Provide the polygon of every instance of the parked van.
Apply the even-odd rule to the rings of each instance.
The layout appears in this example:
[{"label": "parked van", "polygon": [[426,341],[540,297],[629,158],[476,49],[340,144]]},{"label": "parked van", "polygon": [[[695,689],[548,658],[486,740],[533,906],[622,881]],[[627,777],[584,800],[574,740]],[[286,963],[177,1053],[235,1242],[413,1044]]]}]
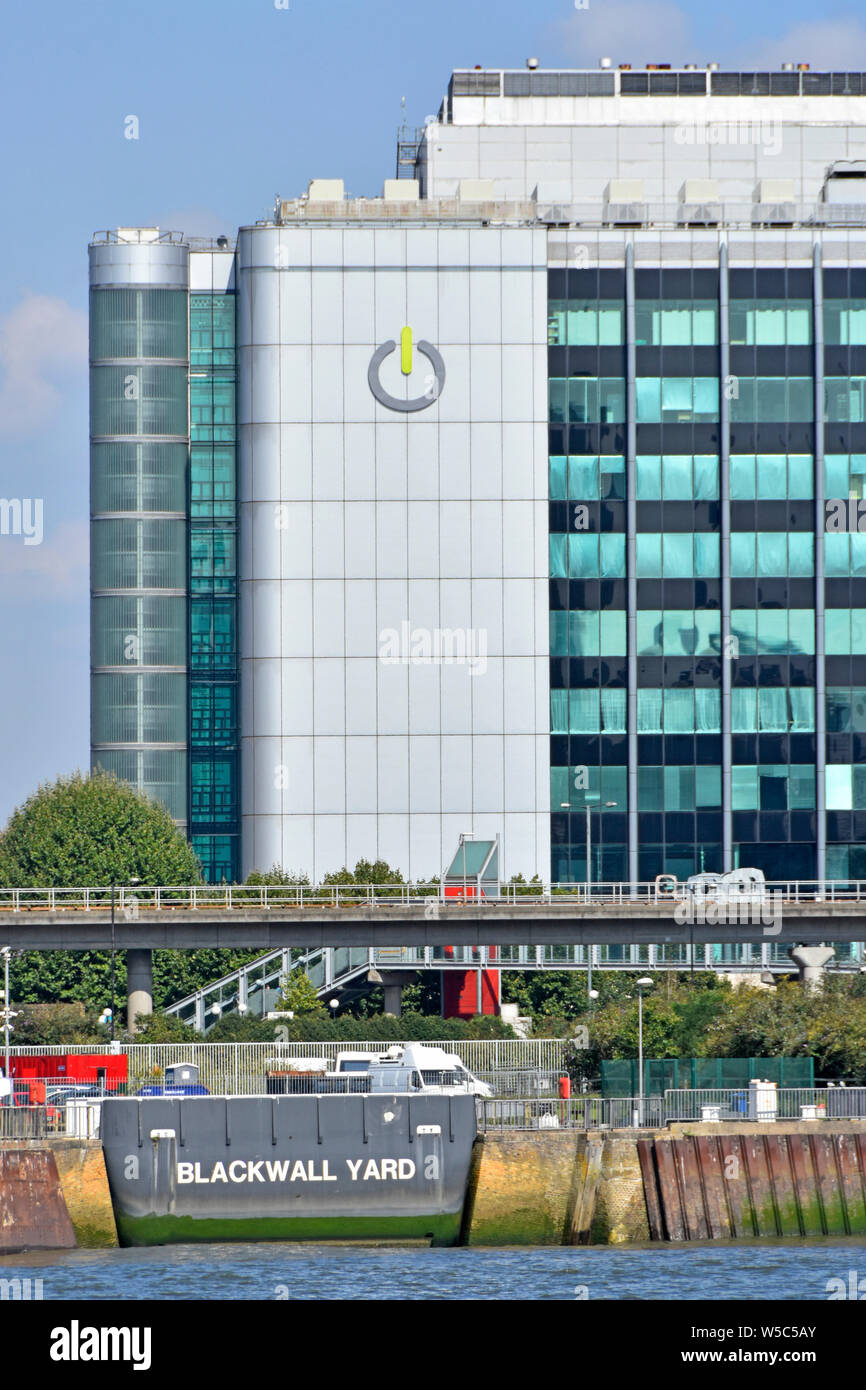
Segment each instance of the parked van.
[{"label": "parked van", "polygon": [[475,1078],[465,1067],[456,1055],[447,1053],[443,1049],[415,1044],[408,1044],[389,1049],[389,1053],[369,1067],[370,1089],[371,1093],[384,1092],[438,1094],[468,1094],[487,1097],[492,1095],[491,1087]]}]

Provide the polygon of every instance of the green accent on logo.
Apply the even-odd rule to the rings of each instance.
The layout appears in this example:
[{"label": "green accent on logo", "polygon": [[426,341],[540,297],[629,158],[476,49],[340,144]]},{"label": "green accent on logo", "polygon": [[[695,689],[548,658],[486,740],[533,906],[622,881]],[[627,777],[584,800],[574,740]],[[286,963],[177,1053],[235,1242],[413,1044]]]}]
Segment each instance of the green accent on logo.
[{"label": "green accent on logo", "polygon": [[404,375],[408,375],[412,372],[413,352],[412,330],[409,326],[402,328],[400,341],[401,345],[401,370]]}]

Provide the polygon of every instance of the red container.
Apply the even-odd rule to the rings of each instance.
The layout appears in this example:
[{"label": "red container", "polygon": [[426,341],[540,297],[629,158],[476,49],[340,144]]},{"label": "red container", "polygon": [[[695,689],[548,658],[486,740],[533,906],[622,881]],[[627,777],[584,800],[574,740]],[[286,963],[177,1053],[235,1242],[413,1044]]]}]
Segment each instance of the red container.
[{"label": "red container", "polygon": [[558,1081],[559,1091],[559,1098],[565,1100],[570,1099],[571,1095],[571,1082],[570,1077],[566,1076],[560,1076]]}]

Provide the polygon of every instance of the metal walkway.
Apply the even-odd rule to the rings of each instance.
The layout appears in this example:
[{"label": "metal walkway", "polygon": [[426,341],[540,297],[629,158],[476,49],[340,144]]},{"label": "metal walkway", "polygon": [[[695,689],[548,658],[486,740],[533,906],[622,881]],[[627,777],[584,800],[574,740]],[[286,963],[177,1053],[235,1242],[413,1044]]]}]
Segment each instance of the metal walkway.
[{"label": "metal walkway", "polygon": [[[320,998],[339,997],[341,1005],[374,987],[368,976],[372,970],[384,977],[389,971],[425,971],[493,969],[543,971],[581,971],[690,970],[694,952],[694,969],[719,973],[790,974],[794,968],[785,946],[765,941],[760,943],[700,945],[564,946],[330,948],[318,948],[294,956],[290,948],[272,951],[168,1007],[164,1012],[178,1017],[203,1033],[225,1014],[237,1011],[261,1018],[276,1008],[280,995],[280,981],[292,970],[304,970]],[[830,969],[858,970],[866,955],[862,944],[839,943]]]}]

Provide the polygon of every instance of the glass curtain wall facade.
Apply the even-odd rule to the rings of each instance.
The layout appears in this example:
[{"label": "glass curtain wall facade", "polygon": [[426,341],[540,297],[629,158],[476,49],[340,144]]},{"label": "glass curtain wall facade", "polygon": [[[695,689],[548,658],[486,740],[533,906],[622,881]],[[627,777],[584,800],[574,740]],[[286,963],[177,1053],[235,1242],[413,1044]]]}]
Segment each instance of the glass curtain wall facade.
[{"label": "glass curtain wall facade", "polygon": [[[92,633],[92,761],[163,803],[180,826],[188,819],[187,720],[187,580],[188,332],[186,288],[155,284],[161,277],[158,259],[147,263],[142,257],[127,272],[150,284],[93,284],[100,276],[96,257],[90,298],[91,392]],[[180,279],[174,256],[164,279]]]},{"label": "glass curtain wall facade", "polygon": [[237,542],[235,293],[193,293],[190,297],[190,370],[189,691],[190,837],[209,881],[234,881],[239,870],[238,749]]},{"label": "glass curtain wall facade", "polygon": [[[827,522],[824,538],[826,717],[827,876],[845,878],[866,873],[866,533],[866,515],[860,511],[866,473],[866,415],[863,408],[863,385],[866,373],[866,269],[826,267],[823,274],[823,354],[825,410],[824,437],[824,493]],[[844,516],[847,529],[831,530],[829,519],[841,500],[847,504]]]},{"label": "glass curtain wall facade", "polygon": [[[626,383],[625,276],[619,270],[559,270],[549,272],[548,350],[550,479],[549,484],[550,548],[551,846],[553,877],[559,881],[627,878],[628,743],[627,734],[626,548]],[[587,813],[589,817],[590,860],[587,865]]]},{"label": "glass curtain wall facade", "polygon": [[[209,881],[233,880],[239,873],[237,539],[235,293],[190,291],[190,251],[178,234],[130,229],[105,235],[90,247],[92,699],[92,761],[162,803],[189,837]],[[214,283],[209,252],[196,252],[196,280]]]},{"label": "glass curtain wall facade", "polygon": [[[586,805],[591,808],[589,877],[642,879],[753,865],[775,880],[821,873],[821,790],[826,794],[826,873],[842,879],[866,871],[866,654],[866,536],[824,528],[824,510],[834,498],[856,507],[866,481],[866,414],[861,386],[866,372],[866,271],[789,267],[728,268],[724,252],[715,268],[549,271],[551,777],[552,878],[586,879]],[[820,659],[816,622],[825,642],[826,664]],[[816,429],[815,400],[823,401],[823,418]]]}]

